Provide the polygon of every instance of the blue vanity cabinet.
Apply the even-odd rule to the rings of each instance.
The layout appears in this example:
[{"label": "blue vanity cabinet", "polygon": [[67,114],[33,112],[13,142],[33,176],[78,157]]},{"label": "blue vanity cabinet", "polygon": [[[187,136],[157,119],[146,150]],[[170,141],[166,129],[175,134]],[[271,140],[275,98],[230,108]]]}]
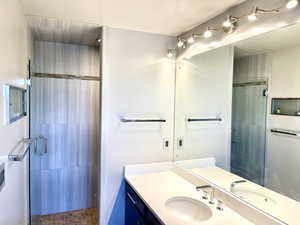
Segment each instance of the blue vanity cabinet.
[{"label": "blue vanity cabinet", "polygon": [[142,200],[130,186],[127,182],[126,187],[126,199],[125,224],[128,225],[162,225],[149,209]]}]

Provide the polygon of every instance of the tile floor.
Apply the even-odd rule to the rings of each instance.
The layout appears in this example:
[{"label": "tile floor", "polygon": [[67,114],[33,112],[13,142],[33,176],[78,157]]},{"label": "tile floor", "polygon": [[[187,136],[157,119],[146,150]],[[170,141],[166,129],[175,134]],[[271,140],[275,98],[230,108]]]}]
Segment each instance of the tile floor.
[{"label": "tile floor", "polygon": [[56,214],[44,215],[40,217],[39,222],[37,225],[98,225],[98,216],[97,209],[95,208],[91,208],[89,209],[79,210]]}]

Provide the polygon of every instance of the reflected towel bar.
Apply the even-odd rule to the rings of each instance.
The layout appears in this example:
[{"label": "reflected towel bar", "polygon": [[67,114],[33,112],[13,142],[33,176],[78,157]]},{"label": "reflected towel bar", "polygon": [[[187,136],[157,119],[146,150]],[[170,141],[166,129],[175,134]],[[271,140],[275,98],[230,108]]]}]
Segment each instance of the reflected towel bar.
[{"label": "reflected towel bar", "polygon": [[280,129],[276,129],[274,128],[270,130],[272,133],[281,134],[293,136],[299,137],[300,136],[300,132],[296,131],[288,130]]},{"label": "reflected towel bar", "polygon": [[162,122],[166,122],[166,120],[164,119],[133,119],[125,118],[121,118],[120,121],[126,123],[130,122],[134,123],[141,122],[156,122],[160,123]]},{"label": "reflected towel bar", "polygon": [[222,119],[220,118],[187,118],[187,122],[197,122],[212,121],[222,121]]}]

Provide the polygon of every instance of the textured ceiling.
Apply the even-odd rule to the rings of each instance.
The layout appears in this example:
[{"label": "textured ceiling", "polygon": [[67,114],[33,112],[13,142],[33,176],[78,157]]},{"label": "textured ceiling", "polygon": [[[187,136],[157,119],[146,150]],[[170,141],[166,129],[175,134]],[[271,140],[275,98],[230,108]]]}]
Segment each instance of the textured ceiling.
[{"label": "textured ceiling", "polygon": [[242,2],[242,0],[217,0],[213,1],[209,0],[149,0],[128,0],[124,1],[118,0],[22,0],[26,15],[31,15],[67,20],[96,24],[100,26],[104,25],[119,28],[169,35],[177,35],[215,16],[230,7],[238,3]]},{"label": "textured ceiling", "polygon": [[66,43],[78,44],[94,46],[98,45],[97,39],[99,38],[101,33],[100,26],[96,24],[77,22],[69,20],[65,20],[49,18],[37,16],[28,16],[27,18],[29,26],[31,29],[34,40],[55,42]]}]

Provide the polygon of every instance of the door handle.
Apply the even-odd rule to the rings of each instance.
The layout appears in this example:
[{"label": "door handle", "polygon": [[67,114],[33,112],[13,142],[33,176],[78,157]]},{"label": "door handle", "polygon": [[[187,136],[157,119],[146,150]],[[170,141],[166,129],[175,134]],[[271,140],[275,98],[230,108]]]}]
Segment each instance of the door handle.
[{"label": "door handle", "polygon": [[34,150],[35,154],[38,154],[38,149],[37,151],[38,146],[38,142],[39,140],[43,140],[44,148],[44,149],[43,153],[42,153],[38,155],[43,155],[48,153],[48,139],[46,137],[42,136],[37,136],[39,137],[34,138],[34,143],[35,141],[34,146]]},{"label": "door handle", "polygon": [[135,206],[137,203],[134,198],[133,198],[129,192],[127,194],[128,197]]},{"label": "door handle", "polygon": [[43,136],[39,136],[39,138],[43,140],[44,144],[44,153],[42,154],[47,154],[48,152],[48,139],[47,138]]}]

